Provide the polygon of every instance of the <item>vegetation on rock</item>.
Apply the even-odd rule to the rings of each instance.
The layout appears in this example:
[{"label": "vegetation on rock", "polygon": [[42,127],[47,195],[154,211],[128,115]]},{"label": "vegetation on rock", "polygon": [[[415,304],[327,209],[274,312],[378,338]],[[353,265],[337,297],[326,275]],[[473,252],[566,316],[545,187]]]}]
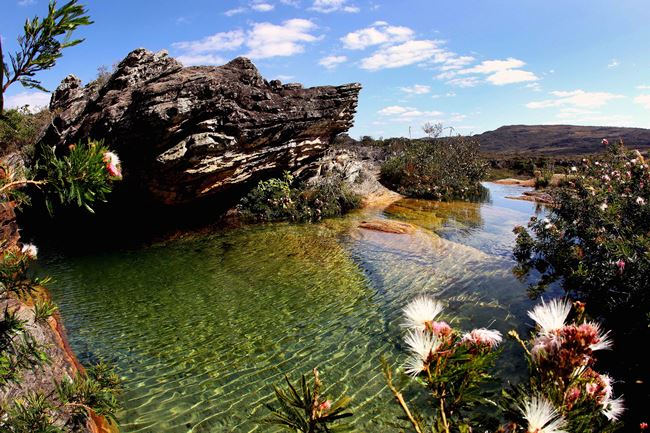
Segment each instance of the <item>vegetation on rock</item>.
[{"label": "vegetation on rock", "polygon": [[280,221],[314,222],[326,218],[342,215],[360,206],[361,202],[361,197],[353,192],[349,184],[335,176],[317,180],[312,183],[297,183],[291,173],[285,172],[283,177],[262,181],[241,200],[237,208],[240,214],[244,220],[261,222]]}]

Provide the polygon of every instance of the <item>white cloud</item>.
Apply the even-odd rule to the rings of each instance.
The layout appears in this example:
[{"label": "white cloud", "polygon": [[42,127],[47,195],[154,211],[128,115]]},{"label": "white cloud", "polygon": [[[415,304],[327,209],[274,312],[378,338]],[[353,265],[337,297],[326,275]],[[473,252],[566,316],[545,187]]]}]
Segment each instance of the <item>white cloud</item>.
[{"label": "white cloud", "polygon": [[185,51],[194,54],[222,51],[234,50],[242,46],[245,41],[245,33],[241,30],[234,30],[227,32],[220,32],[196,41],[186,41],[173,43],[172,46],[177,49]]},{"label": "white cloud", "polygon": [[41,109],[50,105],[49,104],[51,95],[49,93],[38,91],[26,91],[13,95],[4,97],[5,108],[20,108],[28,104],[30,111],[37,112]]},{"label": "white cloud", "polygon": [[415,94],[417,95],[429,93],[431,91],[431,87],[427,85],[416,84],[412,86],[402,87],[399,89],[408,94]]},{"label": "white cloud", "polygon": [[282,4],[291,6],[295,7],[299,7],[299,3],[300,4],[298,0],[280,0],[280,1]]},{"label": "white cloud", "polygon": [[459,87],[464,88],[474,87],[480,84],[481,80],[477,77],[460,77],[451,79],[446,82],[448,84]]},{"label": "white cloud", "polygon": [[279,25],[266,22],[258,23],[253,23],[251,28],[246,31],[240,29],[227,32],[221,32],[196,41],[177,42],[171,45],[182,52],[178,58],[195,65],[197,61],[210,63],[203,64],[214,64],[218,61],[223,63],[219,57],[210,54],[222,51],[230,51],[247,47],[248,51],[244,55],[253,58],[266,58],[278,56],[288,56],[303,52],[305,43],[313,42],[321,38],[310,34],[318,27],[312,22],[305,19],[290,19]]},{"label": "white cloud", "polygon": [[323,66],[328,69],[333,69],[337,67],[338,65],[347,61],[347,57],[345,56],[337,56],[331,55],[333,56],[328,56],[321,59],[320,58],[319,64]]},{"label": "white cloud", "polygon": [[378,114],[382,117],[389,117],[389,121],[403,122],[407,122],[419,120],[440,118],[444,113],[437,111],[421,111],[413,107],[393,106],[388,106],[378,111]]},{"label": "white cloud", "polygon": [[520,68],[525,66],[525,62],[513,58],[509,58],[505,60],[490,60],[484,61],[478,65],[471,68],[465,69],[459,72],[461,74],[475,73],[484,74],[489,74],[512,69]]},{"label": "white cloud", "polygon": [[27,6],[32,5],[36,3],[36,0],[19,0],[18,3],[19,6]]},{"label": "white cloud", "polygon": [[484,61],[474,67],[460,70],[457,74],[481,74],[488,75],[486,81],[496,85],[503,85],[522,82],[536,81],[540,79],[532,72],[520,70],[526,63],[518,59],[513,58],[509,58],[504,60],[490,60]]},{"label": "white cloud", "polygon": [[610,100],[622,98],[625,96],[604,92],[586,92],[579,89],[572,91],[554,91],[550,93],[556,98],[539,101],[534,101],[526,104],[526,108],[536,109],[554,107],[572,107],[589,109],[601,107],[608,103]]},{"label": "white cloud", "polygon": [[413,38],[414,32],[410,28],[401,26],[391,26],[387,23],[379,20],[370,27],[362,29],[349,33],[341,39],[345,48],[354,50],[367,48],[367,47],[380,44],[405,42]]},{"label": "white cloud", "polygon": [[510,69],[496,72],[488,77],[487,81],[495,85],[502,85],[523,82],[536,81],[539,79],[534,73],[527,71],[515,69]]},{"label": "white cloud", "polygon": [[398,45],[383,47],[376,51],[372,56],[362,59],[361,64],[361,68],[369,70],[376,70],[388,68],[395,68],[418,63],[430,59],[442,50],[439,46],[440,41],[428,40],[411,40]]},{"label": "white cloud", "polygon": [[634,98],[634,102],[641,105],[646,109],[650,109],[650,94],[644,94],[638,96]]},{"label": "white cloud", "polygon": [[353,5],[348,5],[346,0],[314,0],[311,9],[318,12],[325,13],[329,13],[333,12],[340,11],[351,13],[356,13],[360,11],[360,9]]},{"label": "white cloud", "polygon": [[282,23],[282,25],[276,25],[269,23],[257,23],[253,24],[253,28],[248,32],[248,38],[246,45],[250,50],[246,55],[252,58],[266,58],[278,56],[289,56],[304,52],[304,43],[317,41],[319,38],[311,34],[317,27],[314,23],[309,20],[303,19],[290,19]]},{"label": "white cloud", "polygon": [[445,61],[444,65],[439,68],[442,71],[450,71],[460,69],[474,61],[474,57],[468,56],[458,56],[456,57],[451,57]]},{"label": "white cloud", "polygon": [[259,12],[266,12],[270,11],[274,9],[274,5],[267,3],[255,3],[251,5],[252,9]]},{"label": "white cloud", "polygon": [[542,91],[541,86],[538,82],[532,82],[534,83],[529,83],[524,86],[526,88],[528,88],[536,92],[540,92]]},{"label": "white cloud", "polygon": [[291,75],[284,75],[280,74],[282,75],[278,75],[274,78],[282,81],[286,81],[284,82],[291,80],[295,78],[295,76]]},{"label": "white cloud", "polygon": [[185,66],[191,66],[214,65],[222,65],[226,63],[226,60],[222,57],[212,54],[189,54],[178,56],[176,59],[181,62]]},{"label": "white cloud", "polygon": [[239,7],[237,8],[231,9],[224,12],[224,16],[225,15],[229,17],[246,12],[247,9],[243,7]]},{"label": "white cloud", "polygon": [[650,85],[648,85],[642,84],[644,85],[640,85],[636,87],[637,89],[642,90],[650,90]]},{"label": "white cloud", "polygon": [[607,66],[610,69],[614,69],[621,65],[620,64],[619,60],[615,58],[613,58]]},{"label": "white cloud", "polygon": [[[556,119],[562,123],[566,123],[588,125],[621,126],[629,126],[633,124],[634,120],[632,117],[625,115],[602,114],[601,112],[585,109],[567,107],[561,109],[556,115]],[[557,122],[549,122],[551,123],[558,123]]]}]

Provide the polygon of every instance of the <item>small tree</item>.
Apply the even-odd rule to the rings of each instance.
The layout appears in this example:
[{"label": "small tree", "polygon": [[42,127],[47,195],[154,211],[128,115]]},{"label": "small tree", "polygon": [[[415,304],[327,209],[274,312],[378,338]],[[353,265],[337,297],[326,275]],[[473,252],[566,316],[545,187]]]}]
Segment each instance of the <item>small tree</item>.
[{"label": "small tree", "polygon": [[72,32],[80,26],[92,24],[84,6],[77,4],[77,0],[71,0],[60,8],[56,8],[56,1],[54,0],[49,3],[48,15],[42,19],[35,17],[31,20],[26,20],[24,27],[24,34],[18,37],[19,51],[9,55],[11,67],[5,61],[0,39],[0,82],[2,89],[0,93],[0,117],[4,111],[4,93],[14,82],[19,82],[25,87],[48,91],[42,86],[40,81],[33,78],[38,72],[52,68],[55,64],[57,59],[61,57],[63,49],[82,43],[83,39],[70,39]]}]

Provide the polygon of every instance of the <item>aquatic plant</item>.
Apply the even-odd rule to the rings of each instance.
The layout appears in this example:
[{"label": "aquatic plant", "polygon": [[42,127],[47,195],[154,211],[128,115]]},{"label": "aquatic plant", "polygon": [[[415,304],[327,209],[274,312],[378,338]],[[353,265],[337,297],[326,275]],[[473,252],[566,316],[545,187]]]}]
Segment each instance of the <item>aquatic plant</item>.
[{"label": "aquatic plant", "polygon": [[439,301],[428,297],[422,296],[413,300],[403,309],[405,320],[403,325],[407,328],[404,340],[409,356],[397,373],[411,376],[410,382],[426,390],[429,397],[433,421],[427,421],[427,417],[408,403],[404,397],[403,388],[395,383],[393,368],[385,359],[382,363],[383,371],[388,386],[398,404],[404,413],[411,427],[418,433],[428,431],[449,433],[454,432],[468,432],[479,422],[473,409],[482,405],[494,405],[489,398],[493,391],[483,386],[495,380],[490,371],[499,352],[497,348],[503,339],[499,331],[480,328],[465,332],[455,329],[445,321],[435,321],[444,309]]},{"label": "aquatic plant", "polygon": [[351,400],[347,397],[342,397],[334,402],[328,399],[321,389],[322,384],[320,380],[318,369],[313,369],[313,384],[312,386],[303,374],[299,383],[294,386],[286,375],[285,378],[287,387],[286,391],[274,386],[275,395],[279,406],[267,404],[267,408],[272,412],[270,416],[263,419],[261,423],[277,425],[294,432],[312,433],[344,431],[346,427],[337,421],[353,416],[351,412],[346,412]]}]

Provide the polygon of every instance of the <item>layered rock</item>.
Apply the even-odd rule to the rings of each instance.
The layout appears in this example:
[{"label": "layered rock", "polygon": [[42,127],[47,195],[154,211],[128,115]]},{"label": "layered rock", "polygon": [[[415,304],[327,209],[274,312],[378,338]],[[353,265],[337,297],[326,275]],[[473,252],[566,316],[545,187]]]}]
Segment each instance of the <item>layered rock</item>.
[{"label": "layered rock", "polygon": [[166,204],[180,204],[211,196],[285,170],[293,170],[321,156],[337,134],[347,130],[352,126],[360,84],[306,88],[298,84],[282,84],[279,80],[265,81],[249,59],[240,57],[221,67],[184,67],[164,52],[153,53],[140,48],[128,54],[105,84],[92,83],[82,88],[80,80],[72,76],[66,77],[53,94],[50,108],[57,114],[43,140],[46,144],[64,146],[89,138],[102,139],[122,157],[125,179],[132,185],[140,185],[153,199]]}]

